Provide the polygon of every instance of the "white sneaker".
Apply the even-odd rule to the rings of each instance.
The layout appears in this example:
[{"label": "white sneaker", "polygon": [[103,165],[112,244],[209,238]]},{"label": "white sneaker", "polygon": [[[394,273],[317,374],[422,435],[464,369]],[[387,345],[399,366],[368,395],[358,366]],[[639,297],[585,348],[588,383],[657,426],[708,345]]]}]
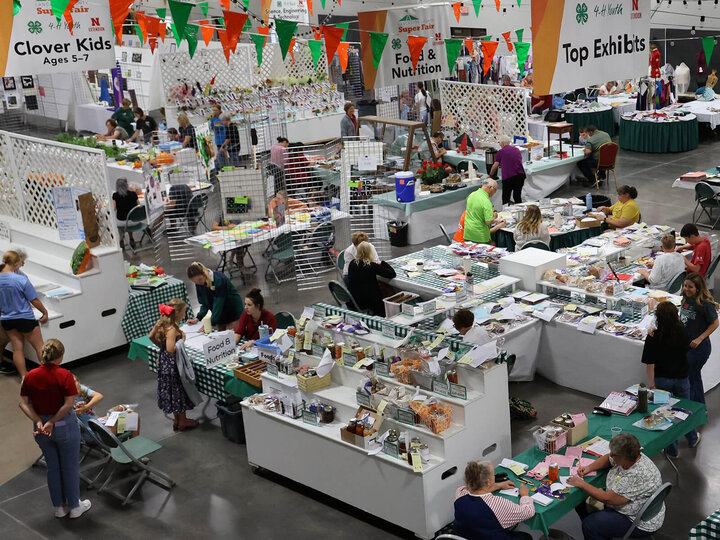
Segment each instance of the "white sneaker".
[{"label": "white sneaker", "polygon": [[62,518],[68,515],[69,511],[66,506],[57,506],[59,507],[55,507],[55,511],[54,514],[56,518]]},{"label": "white sneaker", "polygon": [[79,517],[84,513],[91,508],[91,501],[87,500],[81,500],[78,507],[71,509],[69,513],[71,520]]},{"label": "white sneaker", "polygon": [[694,444],[688,446],[691,448],[696,448],[699,444],[701,440],[701,436],[702,437],[700,432],[697,433],[697,438]]}]

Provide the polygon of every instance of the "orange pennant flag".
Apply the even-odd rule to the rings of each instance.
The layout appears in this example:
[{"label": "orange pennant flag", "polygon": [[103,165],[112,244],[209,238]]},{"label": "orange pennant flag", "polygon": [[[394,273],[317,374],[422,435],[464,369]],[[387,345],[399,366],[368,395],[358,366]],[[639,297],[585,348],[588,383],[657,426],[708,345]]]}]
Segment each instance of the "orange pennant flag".
[{"label": "orange pennant flag", "polygon": [[260,26],[262,27],[257,27],[257,32],[262,35],[266,36],[264,42],[263,47],[266,45],[267,41],[267,37],[269,34],[269,30],[270,30],[268,26]]},{"label": "orange pennant flag", "polygon": [[229,42],[231,50],[235,52],[239,38],[242,32],[244,26],[248,18],[248,14],[242,14],[224,10],[223,14]]},{"label": "orange pennant flag", "polygon": [[150,16],[146,16],[146,25],[148,34],[147,38],[152,54],[157,46],[158,36],[160,32],[160,27],[164,26],[159,18]]},{"label": "orange pennant flag", "polygon": [[317,27],[311,26],[312,32],[313,30],[314,39],[320,41],[318,40],[322,40],[322,35],[323,33],[321,28]]},{"label": "orange pennant flag", "polygon": [[220,6],[224,8],[225,10],[229,10],[230,4],[230,0],[220,0]]},{"label": "orange pennant flag", "polygon": [[161,23],[159,26],[159,36],[163,43],[165,42],[166,33],[167,29],[167,25],[166,23],[161,21]]},{"label": "orange pennant flag", "polygon": [[[456,2],[452,4],[452,5],[455,17],[458,23],[460,22],[461,12],[462,6],[462,2]],[[310,2],[313,0],[309,0]]]},{"label": "orange pennant flag", "polygon": [[349,48],[349,43],[346,42],[342,42],[338,45],[337,50],[338,56],[343,73],[347,70],[349,58],[348,54]]},{"label": "orange pennant flag", "polygon": [[513,53],[513,46],[510,40],[510,31],[507,32],[503,33],[502,34],[503,38],[504,38],[509,51]]},{"label": "orange pennant flag", "polygon": [[148,40],[147,21],[146,17],[145,12],[140,11],[136,11],[135,14],[137,21],[138,26],[139,26],[143,36],[145,40]]},{"label": "orange pennant flag", "polygon": [[288,50],[289,54],[290,53],[292,60],[291,65],[294,65],[295,61],[294,51],[294,47],[296,42],[296,38],[293,37],[290,42]]},{"label": "orange pennant flag", "polygon": [[231,49],[227,31],[227,29],[217,28],[218,37],[223,49],[226,59],[228,65],[230,61],[230,49]]},{"label": "orange pennant flag", "polygon": [[481,44],[483,56],[483,74],[486,75],[491,68],[495,52],[500,42],[494,41],[482,41]]},{"label": "orange pennant flag", "polygon": [[270,10],[272,6],[272,0],[261,0],[261,13],[262,19],[265,25],[267,25],[269,21]]},{"label": "orange pennant flag", "polygon": [[65,20],[68,25],[68,28],[71,35],[73,35],[73,27],[74,23],[72,15],[72,10],[76,3],[80,0],[69,0],[69,1],[63,14]]},{"label": "orange pennant flag", "polygon": [[119,44],[122,44],[122,28],[124,23],[128,16],[130,9],[134,3],[135,0],[110,0],[110,11],[116,38]]},{"label": "orange pennant flag", "polygon": [[307,0],[307,5],[309,14],[312,15],[313,15],[313,0]]},{"label": "orange pennant flag", "polygon": [[468,37],[464,39],[465,48],[466,47],[470,55],[474,55],[474,41],[472,37]]},{"label": "orange pennant flag", "polygon": [[410,53],[411,61],[413,66],[413,70],[415,70],[424,46],[428,39],[427,37],[413,36],[408,36],[407,42]]},{"label": "orange pennant flag", "polygon": [[322,26],[322,31],[324,35],[327,55],[328,65],[330,65],[337,50],[345,30],[344,28],[339,28],[331,26]]},{"label": "orange pennant flag", "polygon": [[497,12],[500,12],[501,0],[495,0],[496,8]]},{"label": "orange pennant flag", "polygon": [[210,20],[201,20],[200,25],[202,36],[206,46],[208,46],[213,36],[215,30],[213,26],[210,26]]}]

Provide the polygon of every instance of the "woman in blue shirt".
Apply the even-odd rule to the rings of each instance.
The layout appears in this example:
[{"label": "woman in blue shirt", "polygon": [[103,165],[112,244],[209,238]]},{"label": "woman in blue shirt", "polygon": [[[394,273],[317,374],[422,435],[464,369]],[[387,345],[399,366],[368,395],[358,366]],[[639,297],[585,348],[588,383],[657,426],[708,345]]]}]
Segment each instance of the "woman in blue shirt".
[{"label": "woman in blue shirt", "polygon": [[[8,335],[13,346],[13,360],[20,377],[24,378],[27,372],[24,354],[24,343],[26,339],[36,351],[38,362],[42,363],[41,351],[43,346],[43,339],[39,325],[47,322],[48,314],[31,283],[26,276],[16,273],[22,265],[22,259],[16,251],[6,251],[3,256],[0,270],[0,323]],[[32,307],[38,309],[42,314],[40,319],[36,320]]]}]

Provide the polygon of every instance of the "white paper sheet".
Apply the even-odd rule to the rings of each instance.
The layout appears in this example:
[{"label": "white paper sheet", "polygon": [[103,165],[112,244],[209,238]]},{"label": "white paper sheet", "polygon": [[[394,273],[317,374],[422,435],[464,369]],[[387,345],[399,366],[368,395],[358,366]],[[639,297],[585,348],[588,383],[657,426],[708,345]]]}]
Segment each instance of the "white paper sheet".
[{"label": "white paper sheet", "polygon": [[105,424],[106,427],[111,427],[115,425],[116,425],[117,421],[118,418],[120,413],[118,411],[114,411],[109,414],[109,415],[107,420]]},{"label": "white paper sheet", "polygon": [[516,497],[519,496],[519,489],[517,488],[510,488],[512,489],[499,490],[499,493],[508,496],[512,496]]},{"label": "white paper sheet", "polygon": [[328,374],[332,370],[335,365],[335,362],[332,358],[330,350],[326,348],[324,351],[322,358],[316,369],[316,371],[319,377],[323,377]]},{"label": "white paper sheet", "polygon": [[558,308],[548,308],[542,311],[538,310],[532,312],[533,316],[542,320],[546,322],[550,322],[555,315],[560,311]]},{"label": "white paper sheet", "polygon": [[139,415],[136,413],[126,413],[126,431],[135,431],[138,429]]}]

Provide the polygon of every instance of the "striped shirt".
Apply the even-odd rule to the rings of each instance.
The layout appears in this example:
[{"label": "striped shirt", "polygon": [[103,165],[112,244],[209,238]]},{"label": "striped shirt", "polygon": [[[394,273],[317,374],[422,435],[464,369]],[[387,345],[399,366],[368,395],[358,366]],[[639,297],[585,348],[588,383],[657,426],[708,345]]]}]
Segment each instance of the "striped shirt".
[{"label": "striped shirt", "polygon": [[456,500],[466,495],[482,498],[498,520],[501,526],[506,529],[511,527],[535,515],[535,509],[533,501],[529,496],[520,497],[519,504],[500,496],[495,495],[491,493],[477,495],[469,493],[465,486],[461,486],[456,492]]}]

